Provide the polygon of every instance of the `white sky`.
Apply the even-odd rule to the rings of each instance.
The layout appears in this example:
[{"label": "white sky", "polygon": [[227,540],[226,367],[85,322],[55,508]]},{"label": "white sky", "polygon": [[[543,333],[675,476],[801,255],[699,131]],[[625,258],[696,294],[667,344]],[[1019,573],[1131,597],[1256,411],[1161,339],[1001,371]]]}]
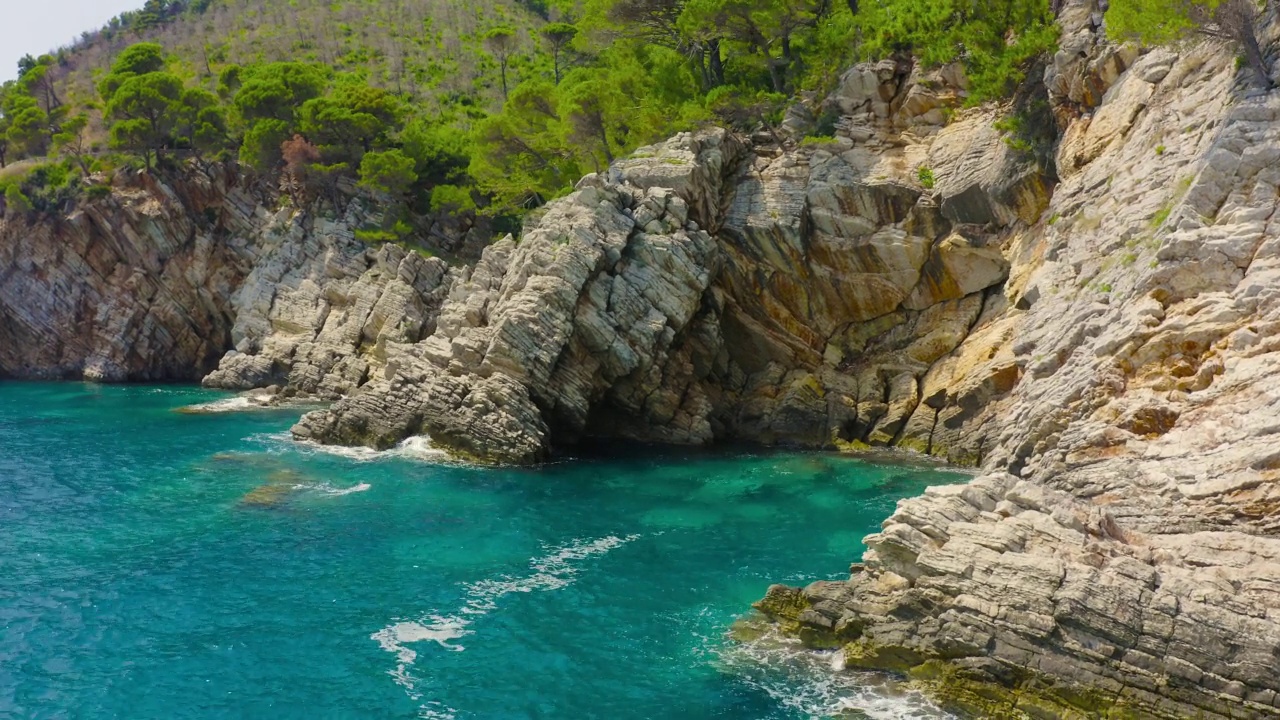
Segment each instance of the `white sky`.
[{"label": "white sky", "polygon": [[17,73],[17,61],[26,54],[38,55],[70,43],[84,31],[98,29],[109,19],[123,11],[140,8],[146,0],[0,0],[0,83],[13,79]]}]

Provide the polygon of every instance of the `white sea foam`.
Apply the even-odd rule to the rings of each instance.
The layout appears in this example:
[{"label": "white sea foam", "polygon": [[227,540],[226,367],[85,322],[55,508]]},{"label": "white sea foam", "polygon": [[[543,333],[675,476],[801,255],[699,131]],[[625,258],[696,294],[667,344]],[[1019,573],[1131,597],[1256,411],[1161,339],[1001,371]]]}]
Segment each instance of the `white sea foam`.
[{"label": "white sea foam", "polygon": [[404,645],[428,641],[436,642],[440,647],[452,651],[461,651],[466,648],[449,642],[458,639],[469,633],[466,629],[468,622],[456,618],[432,615],[428,624],[418,621],[397,622],[379,631],[371,636],[383,649],[396,653],[400,663],[411,664],[416,660],[417,653]]},{"label": "white sea foam", "polygon": [[315,485],[301,484],[295,485],[295,489],[302,490],[308,490],[318,492],[324,495],[337,497],[367,491],[371,489],[371,485],[367,483],[361,483],[352,487],[342,488],[337,488],[327,484]]},{"label": "white sea foam", "polygon": [[457,711],[442,704],[436,701],[429,701],[420,708],[419,717],[423,720],[455,720]]},{"label": "white sea foam", "polygon": [[425,436],[414,436],[403,441],[394,449],[388,452],[394,457],[401,457],[428,460],[446,460],[449,456],[445,451],[435,447],[431,443],[430,438]]},{"label": "white sea foam", "polygon": [[417,436],[408,438],[390,450],[377,450],[365,447],[354,447],[326,445],[307,440],[295,440],[285,433],[269,436],[273,440],[284,440],[308,453],[319,453],[337,456],[358,462],[370,462],[394,459],[404,459],[437,462],[448,461],[449,457],[445,451],[434,447],[427,436]]},{"label": "white sea foam", "polygon": [[180,408],[180,412],[195,413],[211,413],[238,412],[263,408],[262,404],[253,401],[247,396],[235,396],[214,401],[190,405]]},{"label": "white sea foam", "polygon": [[326,445],[308,440],[296,440],[286,433],[271,436],[271,439],[286,443],[304,454],[322,454],[340,457],[358,462],[368,462],[385,459],[390,451],[380,451],[365,447],[355,447],[332,445]]},{"label": "white sea foam", "polygon": [[637,539],[639,535],[611,536],[590,540],[575,540],[563,546],[549,549],[548,554],[532,559],[529,564],[530,573],[522,576],[502,576],[465,585],[465,601],[450,615],[430,614],[415,620],[398,620],[370,636],[381,648],[397,656],[397,667],[388,673],[401,685],[415,701],[421,699],[411,669],[419,653],[406,645],[431,641],[447,651],[460,652],[466,648],[456,641],[473,633],[469,626],[498,607],[498,601],[509,594],[553,590],[569,585],[581,570],[578,561],[601,555]]},{"label": "white sea foam", "polygon": [[850,712],[876,720],[955,720],[955,716],[945,712],[919,693],[881,674],[847,671],[840,651],[816,651],[804,648],[799,642],[770,631],[752,642],[723,644],[717,651],[720,667],[743,682],[767,694],[779,705],[811,718],[828,718]]}]

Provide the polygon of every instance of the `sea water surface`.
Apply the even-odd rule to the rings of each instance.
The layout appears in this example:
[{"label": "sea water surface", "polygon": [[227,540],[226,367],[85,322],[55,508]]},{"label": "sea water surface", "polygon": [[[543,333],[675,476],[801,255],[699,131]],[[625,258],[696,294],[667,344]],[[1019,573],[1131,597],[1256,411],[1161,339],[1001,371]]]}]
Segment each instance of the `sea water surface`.
[{"label": "sea water surface", "polygon": [[537,470],[477,468],[445,463],[421,441],[392,452],[330,451],[294,444],[286,433],[300,409],[189,414],[175,410],[198,402],[236,406],[227,396],[192,388],[0,383],[0,718],[695,718],[944,717],[922,699],[874,676],[834,672],[835,658],[768,637],[736,643],[727,631],[773,583],[839,578],[898,499],[960,477],[929,468],[869,463],[829,454],[744,452],[715,454],[634,448],[612,457],[568,460]]}]

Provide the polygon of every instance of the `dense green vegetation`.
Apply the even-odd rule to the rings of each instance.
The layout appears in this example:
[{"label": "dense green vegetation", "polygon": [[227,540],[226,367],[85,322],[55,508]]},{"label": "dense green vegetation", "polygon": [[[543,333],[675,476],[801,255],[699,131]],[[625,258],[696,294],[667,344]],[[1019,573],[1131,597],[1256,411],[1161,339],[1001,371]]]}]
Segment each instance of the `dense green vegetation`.
[{"label": "dense green vegetation", "polygon": [[1259,0],[1112,0],[1107,16],[1107,32],[1117,41],[1135,41],[1145,44],[1165,44],[1196,36],[1214,37],[1232,42],[1241,51],[1243,61],[1253,70],[1255,79],[1266,86],[1271,86],[1270,69],[1265,60],[1258,36],[1259,15],[1263,8]]},{"label": "dense green vegetation", "polygon": [[21,78],[0,88],[0,166],[24,158],[45,158],[45,185],[36,188],[30,168],[0,178],[0,191],[16,188],[8,206],[30,207],[53,180],[68,188],[127,164],[159,172],[177,163],[234,160],[268,175],[280,173],[296,193],[324,196],[349,178],[365,191],[396,197],[411,214],[439,210],[516,214],[566,191],[584,173],[604,169],[614,158],[679,130],[712,122],[751,127],[778,122],[785,105],[799,93],[826,94],[853,60],[913,56],[928,65],[962,61],[972,82],[971,102],[1003,96],[1015,88],[1035,59],[1052,49],[1057,35],[1048,0],[540,0],[465,3],[460,0],[148,0],[143,10],[122,15],[57,55],[24,59]]}]

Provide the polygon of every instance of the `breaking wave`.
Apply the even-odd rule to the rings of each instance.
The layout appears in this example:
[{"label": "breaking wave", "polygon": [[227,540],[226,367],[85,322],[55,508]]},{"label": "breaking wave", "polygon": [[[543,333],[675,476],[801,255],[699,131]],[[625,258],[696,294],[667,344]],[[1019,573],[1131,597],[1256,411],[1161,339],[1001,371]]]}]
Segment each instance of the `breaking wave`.
[{"label": "breaking wave", "polygon": [[361,483],[354,486],[343,488],[334,487],[326,483],[326,484],[315,485],[301,484],[295,486],[295,489],[313,491],[324,495],[337,497],[367,491],[373,487],[367,483]]},{"label": "breaking wave", "polygon": [[434,447],[427,436],[417,436],[406,439],[390,450],[377,450],[365,447],[354,447],[326,445],[306,440],[295,440],[285,434],[284,439],[307,452],[314,452],[332,455],[359,462],[371,462],[392,459],[404,459],[435,462],[449,461],[450,457],[445,451]]},{"label": "breaking wave", "polygon": [[196,414],[236,412],[266,408],[262,403],[256,402],[245,396],[235,396],[214,401],[184,406],[176,410],[181,413]]},{"label": "breaking wave", "polygon": [[838,651],[819,651],[806,648],[797,640],[783,636],[773,628],[750,642],[725,642],[716,651],[720,668],[747,685],[765,693],[781,706],[811,718],[851,717],[878,720],[956,720],[956,716],[944,711],[917,691],[889,676],[877,673],[845,670],[842,654]]}]

